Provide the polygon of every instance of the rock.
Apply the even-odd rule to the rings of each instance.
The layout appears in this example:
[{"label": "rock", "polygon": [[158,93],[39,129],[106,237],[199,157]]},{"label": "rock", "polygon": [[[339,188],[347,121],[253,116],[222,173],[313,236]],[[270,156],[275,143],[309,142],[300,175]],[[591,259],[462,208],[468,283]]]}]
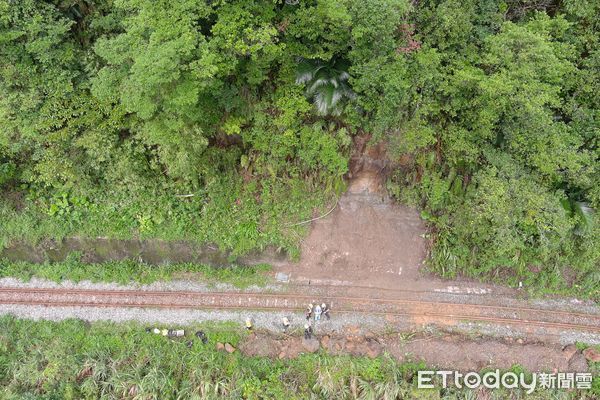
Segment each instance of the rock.
[{"label": "rock", "polygon": [[285,352],[284,353],[283,351],[278,354],[278,359],[284,359],[286,355]]},{"label": "rock", "polygon": [[326,335],[322,337],[320,341],[322,347],[326,349],[329,347],[330,341],[330,336],[328,335]]},{"label": "rock", "polygon": [[226,351],[231,354],[231,353],[235,352],[236,349],[229,343],[225,343],[224,347],[225,351]]},{"label": "rock", "polygon": [[367,343],[366,355],[371,358],[375,358],[379,356],[381,354],[382,350],[382,346],[377,342],[373,340],[368,340]]},{"label": "rock", "polygon": [[306,339],[302,338],[302,346],[306,351],[310,353],[314,353],[318,351],[320,347],[320,343],[319,342],[316,338]]},{"label": "rock", "polygon": [[341,354],[343,349],[344,344],[344,340],[342,339],[337,338],[333,337],[328,341],[327,346],[323,346],[330,354],[334,355]]},{"label": "rock", "polygon": [[219,351],[221,351],[225,349],[225,347],[223,343],[219,342],[217,342],[216,345],[216,349]]},{"label": "rock", "polygon": [[587,372],[588,370],[588,365],[585,356],[581,353],[576,353],[570,360],[568,366],[568,371],[571,372]]},{"label": "rock", "polygon": [[247,340],[243,341],[239,346],[237,350],[243,354],[249,356],[254,356],[276,358],[282,350],[282,344],[278,339],[270,337],[271,336],[259,334],[255,335],[249,336]]},{"label": "rock", "polygon": [[346,341],[344,348],[345,351],[351,353],[353,353],[356,349],[356,344],[352,341]]},{"label": "rock", "polygon": [[302,343],[304,339],[299,337],[294,337],[286,340],[282,347],[282,351],[285,352],[285,358],[294,358],[305,351]]},{"label": "rock", "polygon": [[566,360],[570,360],[575,354],[578,350],[576,346],[573,344],[572,344],[565,346],[562,350],[562,352]]},{"label": "rock", "polygon": [[593,362],[600,362],[600,351],[592,347],[589,347],[583,351],[583,354],[588,361]]},{"label": "rock", "polygon": [[519,344],[523,344],[524,342],[524,340],[520,338],[515,341]]}]

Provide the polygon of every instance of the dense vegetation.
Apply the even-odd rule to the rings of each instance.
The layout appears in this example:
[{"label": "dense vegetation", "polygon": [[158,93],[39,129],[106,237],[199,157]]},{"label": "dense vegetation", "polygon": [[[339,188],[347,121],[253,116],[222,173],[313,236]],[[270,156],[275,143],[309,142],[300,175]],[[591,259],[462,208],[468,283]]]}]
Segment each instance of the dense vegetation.
[{"label": "dense vegetation", "polygon": [[[244,357],[238,353],[230,354],[215,351],[215,342],[229,342],[236,346],[244,334],[233,326],[215,325],[202,327],[209,339],[207,345],[194,338],[191,349],[185,344],[191,337],[181,340],[172,340],[145,331],[144,327],[137,324],[121,325],[109,323],[88,324],[81,321],[69,320],[62,322],[35,322],[3,316],[0,320],[0,396],[4,399],[42,398],[51,399],[211,399],[215,398],[248,399],[396,399],[451,400],[484,398],[495,399],[524,398],[522,393],[500,390],[485,393],[466,390],[446,389],[420,390],[416,388],[416,371],[426,367],[422,364],[409,363],[401,364],[386,356],[375,359],[328,356],[324,354],[304,355],[292,360],[278,360]],[[599,388],[597,378],[592,391],[566,391],[540,390],[525,398],[534,400],[559,399],[592,399]]]},{"label": "dense vegetation", "polygon": [[84,235],[120,237],[145,236],[212,242],[237,254],[272,244],[293,251],[303,227],[293,226],[341,190],[354,135],[371,134],[374,141],[386,141],[393,166],[388,188],[399,200],[420,206],[433,232],[432,268],[446,276],[461,274],[555,289],[570,287],[590,296],[599,291],[600,227],[593,212],[600,206],[600,45],[600,3],[593,0],[429,0],[413,2],[406,0],[180,0],[0,0],[0,246],[17,237],[32,240],[47,236]]},{"label": "dense vegetation", "polygon": [[239,288],[246,288],[250,286],[263,286],[270,282],[267,272],[271,270],[270,265],[214,267],[201,264],[187,263],[176,263],[156,265],[151,265],[130,260],[95,263],[84,262],[77,254],[73,253],[66,260],[59,262],[32,263],[21,261],[14,262],[6,259],[0,259],[0,277],[12,277],[27,281],[34,277],[53,281],[58,283],[68,280],[75,282],[84,281],[127,284],[133,283],[142,284],[149,284],[160,281],[165,282],[177,279],[183,279],[213,285],[221,283],[229,284]]}]

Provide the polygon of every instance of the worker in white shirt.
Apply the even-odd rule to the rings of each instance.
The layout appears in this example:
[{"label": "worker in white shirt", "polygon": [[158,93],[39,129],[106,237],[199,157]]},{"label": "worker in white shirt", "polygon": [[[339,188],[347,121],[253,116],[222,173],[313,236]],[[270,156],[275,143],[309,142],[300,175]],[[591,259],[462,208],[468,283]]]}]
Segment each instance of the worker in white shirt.
[{"label": "worker in white shirt", "polygon": [[320,321],[321,316],[322,312],[322,310],[321,306],[317,304],[314,310],[314,313],[315,321]]}]

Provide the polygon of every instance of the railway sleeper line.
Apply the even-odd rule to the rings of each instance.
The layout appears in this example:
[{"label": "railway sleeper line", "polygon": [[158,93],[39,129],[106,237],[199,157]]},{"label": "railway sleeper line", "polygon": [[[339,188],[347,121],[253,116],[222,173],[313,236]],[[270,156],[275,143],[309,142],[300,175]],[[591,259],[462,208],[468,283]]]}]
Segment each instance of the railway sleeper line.
[{"label": "railway sleeper line", "polygon": [[[209,309],[272,311],[303,311],[305,306],[316,297],[310,295],[226,292],[207,293],[201,292],[134,291],[118,290],[49,289],[0,288],[0,304],[31,305],[58,307],[114,307],[174,309]],[[531,308],[512,308],[504,306],[483,306],[443,302],[424,302],[413,300],[375,299],[343,296],[339,297],[331,296],[320,299],[331,305],[334,313],[357,313],[397,317],[415,317],[428,319],[485,322],[505,325],[533,326],[553,329],[586,331],[600,334],[600,316],[592,314],[570,313],[563,311],[542,310]],[[542,320],[540,316],[553,314],[582,319],[586,321],[567,322]],[[501,315],[485,315],[484,310],[505,313]],[[377,303],[378,307],[373,308],[373,303]],[[467,312],[473,309],[477,312]]]},{"label": "railway sleeper line", "polygon": [[[301,300],[301,303],[305,305],[313,301],[318,295],[312,295],[289,293],[265,293],[231,292],[202,292],[188,291],[110,290],[100,290],[57,288],[10,288],[2,287],[0,291],[0,297],[6,293],[61,295],[110,296],[124,296],[163,297],[176,296],[180,298],[189,297],[200,299],[207,297],[222,297],[229,298],[237,296],[248,296],[248,298],[267,299],[280,299],[280,298]],[[443,301],[428,301],[405,299],[392,299],[364,297],[338,296],[325,295],[318,298],[331,302],[329,304],[334,305],[335,301],[346,301],[383,304],[400,304],[438,307],[443,306],[451,306],[465,308],[475,308],[493,311],[520,312],[532,312],[538,314],[545,314],[558,315],[571,318],[575,317],[596,319],[600,326],[600,314],[592,314],[540,308],[522,307],[516,307],[497,305],[465,303],[458,303]]]}]

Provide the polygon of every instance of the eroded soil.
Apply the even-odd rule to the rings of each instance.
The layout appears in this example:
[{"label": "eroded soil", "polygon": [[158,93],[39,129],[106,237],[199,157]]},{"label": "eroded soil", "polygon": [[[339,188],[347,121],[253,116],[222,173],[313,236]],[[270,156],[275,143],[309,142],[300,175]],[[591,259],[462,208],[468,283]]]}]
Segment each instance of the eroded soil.
[{"label": "eroded soil", "polygon": [[[292,282],[317,285],[364,286],[375,288],[434,291],[470,294],[483,294],[492,292],[492,286],[462,280],[449,283],[424,272],[424,264],[427,254],[428,244],[425,225],[416,209],[397,204],[390,200],[385,189],[386,172],[389,162],[383,144],[368,146],[368,137],[356,137],[355,142],[355,153],[351,158],[347,192],[341,197],[335,210],[324,218],[312,222],[309,234],[302,243],[300,262],[293,264],[285,263],[277,266],[275,271],[284,273]],[[507,288],[494,288],[494,292],[511,293]]]},{"label": "eroded soil", "polygon": [[240,347],[240,351],[247,356],[265,356],[275,359],[294,358],[303,353],[310,353],[322,350],[333,355],[344,355],[363,356],[372,358],[386,354],[401,362],[410,361],[424,361],[426,365],[440,369],[466,371],[478,371],[487,367],[506,369],[518,364],[530,371],[559,371],[584,372],[588,370],[588,365],[584,355],[574,345],[564,346],[516,340],[511,338],[501,339],[483,337],[472,339],[452,334],[415,334],[408,336],[404,334],[394,334],[378,337],[370,335],[325,335],[307,340],[302,337],[287,335],[275,336],[263,333],[253,333]]}]

